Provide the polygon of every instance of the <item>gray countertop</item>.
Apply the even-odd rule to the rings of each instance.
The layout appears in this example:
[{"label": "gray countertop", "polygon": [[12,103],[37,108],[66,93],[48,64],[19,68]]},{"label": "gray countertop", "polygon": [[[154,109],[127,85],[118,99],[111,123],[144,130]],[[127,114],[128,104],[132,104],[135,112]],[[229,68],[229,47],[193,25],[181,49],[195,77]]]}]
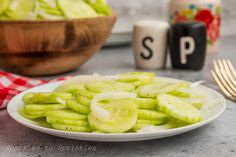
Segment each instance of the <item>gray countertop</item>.
[{"label": "gray countertop", "polygon": [[[53,156],[57,157],[64,156],[72,157],[79,156],[111,156],[115,157],[122,156],[134,157],[143,156],[174,157],[236,157],[236,103],[227,100],[228,105],[225,113],[212,123],[191,132],[176,136],[162,139],[138,142],[108,143],[78,141],[65,139],[43,134],[25,127],[17,123],[11,119],[5,110],[0,111],[0,157],[46,157]],[[93,73],[108,74],[116,74],[116,73],[132,71],[136,70],[133,61],[132,54],[132,50],[130,46],[123,46],[125,47],[113,48],[104,48],[88,62],[82,67],[76,71],[66,74],[89,74]],[[210,75],[210,70],[213,58],[230,58],[236,67],[236,37],[228,37],[222,39],[221,46],[221,52],[218,54],[212,54],[208,55],[206,64],[204,69],[198,72],[192,71],[173,70],[169,68],[163,70],[155,71],[159,76],[163,76],[183,79],[191,81],[206,80],[205,85],[218,90],[216,85]],[[45,79],[50,79],[54,77],[48,77]]]}]

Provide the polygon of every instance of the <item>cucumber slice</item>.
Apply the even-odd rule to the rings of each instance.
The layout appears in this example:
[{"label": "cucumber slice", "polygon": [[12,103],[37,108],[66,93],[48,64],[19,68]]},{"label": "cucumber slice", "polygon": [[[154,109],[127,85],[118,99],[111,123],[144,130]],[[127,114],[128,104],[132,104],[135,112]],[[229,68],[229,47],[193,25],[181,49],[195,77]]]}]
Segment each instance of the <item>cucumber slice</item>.
[{"label": "cucumber slice", "polygon": [[63,15],[63,14],[57,6],[57,2],[54,0],[41,0],[37,3],[39,4],[39,8],[41,8],[39,10],[46,13],[47,14],[51,15],[52,16],[60,16],[64,18],[65,18]]},{"label": "cucumber slice", "polygon": [[65,18],[63,14],[60,10],[54,9],[52,9],[45,7],[40,6],[40,10],[46,12],[48,14],[55,16],[60,16],[64,18]]},{"label": "cucumber slice", "polygon": [[170,94],[178,97],[191,98],[199,98],[204,99],[205,97],[205,96],[202,92],[202,91],[196,88],[192,87],[193,88],[179,88],[169,93]]},{"label": "cucumber slice", "polygon": [[135,87],[139,87],[139,86],[151,83],[154,79],[155,77],[155,73],[139,72],[132,72],[128,73],[119,75],[119,78],[116,80],[122,82],[127,82],[135,86]]},{"label": "cucumber slice", "polygon": [[69,84],[86,84],[99,81],[108,81],[115,80],[113,79],[117,77],[112,76],[114,77],[110,76],[105,76],[97,75],[93,74],[95,75],[82,75],[76,76],[64,81],[63,83],[64,85]]},{"label": "cucumber slice", "polygon": [[76,126],[70,125],[56,124],[52,124],[52,128],[59,130],[67,131],[80,132],[91,132],[92,131],[90,127],[86,126]]},{"label": "cucumber slice", "polygon": [[12,0],[7,11],[6,12],[7,16],[11,18],[11,19],[18,20],[24,20],[29,18],[31,12],[33,12],[35,5],[36,1],[34,0]]},{"label": "cucumber slice", "polygon": [[79,90],[76,94],[86,97],[90,99],[91,99],[97,95],[99,93],[92,92],[87,90],[81,91],[83,90],[80,91]]},{"label": "cucumber slice", "polygon": [[65,100],[73,98],[74,97],[70,94],[68,93],[64,93],[48,92],[41,92],[39,93],[27,93],[23,96],[23,100],[26,105],[29,104],[56,104],[60,103],[59,100],[60,99]]},{"label": "cucumber slice", "polygon": [[139,109],[138,114],[138,119],[151,120],[157,120],[166,119],[167,117],[167,115],[163,113],[157,111],[153,111],[149,110]]},{"label": "cucumber slice", "polygon": [[52,111],[48,111],[46,115],[46,117],[49,117],[57,119],[68,120],[85,120],[87,119],[87,115],[80,114],[77,112],[70,110],[54,110]]},{"label": "cucumber slice", "polygon": [[[156,101],[155,99],[145,98],[131,98],[127,100],[131,100],[133,101],[137,104],[139,109],[154,110],[156,110],[157,104],[156,105]],[[108,100],[103,100],[99,102],[102,104],[104,104],[109,103],[113,101],[119,101],[115,99],[106,99]]]},{"label": "cucumber slice", "polygon": [[0,15],[0,20],[10,20],[9,17],[8,18],[5,14],[1,14],[3,15]]},{"label": "cucumber slice", "polygon": [[53,124],[61,124],[65,125],[80,126],[89,126],[89,124],[87,120],[70,120],[58,119],[50,117],[46,117],[47,122]]},{"label": "cucumber slice", "polygon": [[139,109],[144,109],[155,110],[157,105],[156,104],[156,100],[155,99],[143,98],[136,98],[134,99],[135,101],[138,105]]},{"label": "cucumber slice", "polygon": [[25,114],[29,115],[30,116],[34,116],[40,118],[46,117],[46,115],[48,111],[31,111],[25,110]]},{"label": "cucumber slice", "polygon": [[154,126],[161,125],[165,123],[165,120],[164,119],[161,119],[157,120],[137,120],[137,122],[133,128],[131,128],[135,131],[142,129],[145,127],[150,126]]},{"label": "cucumber slice", "polygon": [[55,89],[55,92],[64,93],[68,93],[75,94],[77,93],[86,91],[86,87],[85,89],[84,85],[80,84],[65,84],[63,85],[62,85]]},{"label": "cucumber slice", "polygon": [[80,104],[74,100],[67,100],[66,105],[67,103],[67,107],[74,111],[78,112],[82,114],[86,114],[90,113],[90,108],[86,106]]},{"label": "cucumber slice", "polygon": [[58,4],[59,8],[60,8],[67,18],[82,18],[93,17],[97,17],[98,15],[93,8],[88,5],[88,4],[83,1],[79,0],[58,0]]},{"label": "cucumber slice", "polygon": [[86,0],[86,1],[89,5],[93,7],[93,8],[98,14],[103,15],[112,15],[112,11],[106,0]]},{"label": "cucumber slice", "polygon": [[90,106],[92,99],[88,98],[89,97],[82,96],[78,94],[76,96],[76,101],[77,99],[78,103],[82,104],[82,105],[90,107]]},{"label": "cucumber slice", "polygon": [[119,75],[119,76],[118,80],[120,81],[129,82],[138,81],[142,79],[146,79],[146,78],[148,79],[153,78],[157,75],[155,73],[141,72],[131,72],[127,73]]},{"label": "cucumber slice", "polygon": [[38,14],[42,19],[51,20],[61,20],[65,19],[64,16],[56,15],[52,15],[42,10],[41,9],[38,13]]},{"label": "cucumber slice", "polygon": [[149,126],[153,126],[160,125],[164,124],[166,120],[163,118],[159,119],[153,120],[144,120],[138,119],[137,122],[133,128],[132,128],[134,131],[139,130],[145,127]]},{"label": "cucumber slice", "polygon": [[88,117],[89,123],[92,129],[95,130],[103,132],[112,133],[122,133],[127,131],[131,129],[135,124],[137,119],[138,113],[138,109],[137,104],[130,100],[120,100],[108,104],[102,105],[103,108],[110,113],[109,119],[104,120],[104,119],[94,116],[91,112]]},{"label": "cucumber slice", "polygon": [[99,104],[99,101],[101,101],[115,99],[113,100],[122,99],[136,98],[136,94],[132,93],[124,92],[109,92],[107,93],[102,93],[94,97],[91,103],[91,110],[94,116],[97,118],[105,120],[109,119],[110,115],[111,116],[109,112],[107,111],[102,107],[101,108],[101,104]]},{"label": "cucumber slice", "polygon": [[38,1],[40,4],[40,6],[43,6],[54,9],[58,7],[57,6],[56,0],[38,0]]},{"label": "cucumber slice", "polygon": [[36,104],[28,104],[30,105],[26,105],[25,108],[25,109],[27,112],[42,111],[54,110],[67,109],[66,105],[58,104],[50,104],[46,105],[48,104],[43,105],[41,104],[42,105]]},{"label": "cucumber slice", "polygon": [[86,87],[88,90],[96,93],[109,92],[113,91],[130,92],[134,91],[134,89],[135,89],[133,85],[126,83],[117,82],[105,81],[99,81],[101,82],[96,82],[87,84]]},{"label": "cucumber slice", "polygon": [[189,104],[190,104],[196,108],[200,110],[200,108],[201,110],[204,105],[204,100],[199,98],[180,98],[180,99]]},{"label": "cucumber slice", "polygon": [[18,111],[20,115],[28,119],[37,119],[43,117],[41,115],[37,116],[39,115],[30,115],[25,112],[24,108],[20,108]]},{"label": "cucumber slice", "polygon": [[0,15],[1,15],[8,9],[10,2],[10,0],[0,0],[0,5],[1,3],[0,8]]},{"label": "cucumber slice", "polygon": [[191,93],[189,89],[183,88],[179,88],[175,90],[168,93],[169,94],[173,95],[174,96],[186,98],[190,98],[191,97]]},{"label": "cucumber slice", "polygon": [[168,123],[163,125],[156,126],[152,126],[148,125],[150,126],[145,126],[140,129],[134,130],[137,132],[143,133],[150,132],[148,133],[153,132],[158,132],[168,130],[175,128],[176,128],[176,127],[175,123],[171,122]]},{"label": "cucumber slice", "polygon": [[39,126],[48,128],[52,128],[50,123],[48,123],[44,117],[43,118],[35,119],[33,120],[34,124],[38,125]]},{"label": "cucumber slice", "polygon": [[157,99],[159,106],[160,111],[164,112],[165,113],[170,116],[185,122],[190,123],[196,123],[202,121],[202,116],[199,110],[198,110],[194,107],[192,105],[188,104],[180,99],[176,97],[166,94],[162,94],[158,96]]},{"label": "cucumber slice", "polygon": [[168,93],[174,90],[175,90],[180,87],[180,84],[178,83],[168,83],[162,84],[164,83],[158,84],[160,83],[156,83],[154,84],[150,84],[143,86],[141,86],[138,90],[138,95],[141,97],[152,98],[156,98],[157,95],[165,93]]},{"label": "cucumber slice", "polygon": [[152,120],[148,120],[138,119],[136,123],[137,124],[144,124],[157,125],[163,124],[165,121],[165,119],[163,118],[161,119]]}]

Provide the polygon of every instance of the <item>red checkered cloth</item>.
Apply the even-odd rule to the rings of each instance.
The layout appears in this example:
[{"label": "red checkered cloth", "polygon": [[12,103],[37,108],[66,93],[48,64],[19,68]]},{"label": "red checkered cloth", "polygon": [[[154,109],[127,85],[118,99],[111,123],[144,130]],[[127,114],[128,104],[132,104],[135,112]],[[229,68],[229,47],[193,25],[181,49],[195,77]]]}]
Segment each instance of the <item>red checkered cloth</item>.
[{"label": "red checkered cloth", "polygon": [[10,100],[16,95],[30,88],[40,85],[50,82],[53,82],[67,79],[68,77],[62,77],[51,81],[45,80],[34,79],[17,75],[1,71],[0,72],[0,109],[4,109],[7,105]]}]

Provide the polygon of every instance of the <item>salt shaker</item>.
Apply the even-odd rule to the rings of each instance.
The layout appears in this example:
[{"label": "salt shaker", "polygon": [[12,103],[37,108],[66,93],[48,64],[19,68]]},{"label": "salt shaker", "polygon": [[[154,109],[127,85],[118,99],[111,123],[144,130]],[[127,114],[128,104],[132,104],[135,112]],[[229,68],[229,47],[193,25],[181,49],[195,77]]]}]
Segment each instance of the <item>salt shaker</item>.
[{"label": "salt shaker", "polygon": [[157,69],[162,68],[165,66],[167,50],[167,41],[168,36],[169,24],[166,22],[155,20],[144,20],[142,21],[136,22],[134,26],[133,37],[133,52],[135,60],[136,65],[138,68],[149,69]]},{"label": "salt shaker", "polygon": [[169,48],[170,46],[171,59],[173,67],[178,69],[182,69],[199,70],[203,68],[205,60],[206,52],[207,40],[207,36],[205,24],[198,22],[180,22],[182,23],[173,24],[171,27],[169,35]]}]

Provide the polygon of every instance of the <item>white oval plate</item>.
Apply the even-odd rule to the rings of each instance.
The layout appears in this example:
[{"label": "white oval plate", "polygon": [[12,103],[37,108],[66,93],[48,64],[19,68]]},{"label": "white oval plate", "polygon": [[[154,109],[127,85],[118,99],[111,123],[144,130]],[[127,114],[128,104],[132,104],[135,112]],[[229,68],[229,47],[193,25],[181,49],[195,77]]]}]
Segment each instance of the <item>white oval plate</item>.
[{"label": "white oval plate", "polygon": [[[211,122],[215,119],[222,114],[226,107],[226,102],[223,96],[215,91],[209,88],[202,86],[198,86],[205,94],[208,98],[207,104],[205,106],[202,110],[203,118],[202,122],[183,127],[174,129],[160,131],[158,132],[132,133],[118,133],[114,134],[92,133],[69,132],[57,130],[45,127],[39,125],[35,122],[27,119],[23,117],[18,113],[18,109],[23,106],[22,98],[25,93],[30,92],[48,92],[52,91],[63,82],[54,82],[56,83],[51,83],[39,86],[28,90],[15,96],[9,103],[7,109],[8,113],[14,120],[23,125],[32,129],[48,134],[55,136],[71,139],[90,141],[104,141],[109,142],[132,141],[140,141],[144,140],[157,139],[161,138],[168,137],[184,133],[195,129],[205,125]],[[174,81],[180,81],[179,79]],[[169,80],[174,80],[173,78]]]}]

